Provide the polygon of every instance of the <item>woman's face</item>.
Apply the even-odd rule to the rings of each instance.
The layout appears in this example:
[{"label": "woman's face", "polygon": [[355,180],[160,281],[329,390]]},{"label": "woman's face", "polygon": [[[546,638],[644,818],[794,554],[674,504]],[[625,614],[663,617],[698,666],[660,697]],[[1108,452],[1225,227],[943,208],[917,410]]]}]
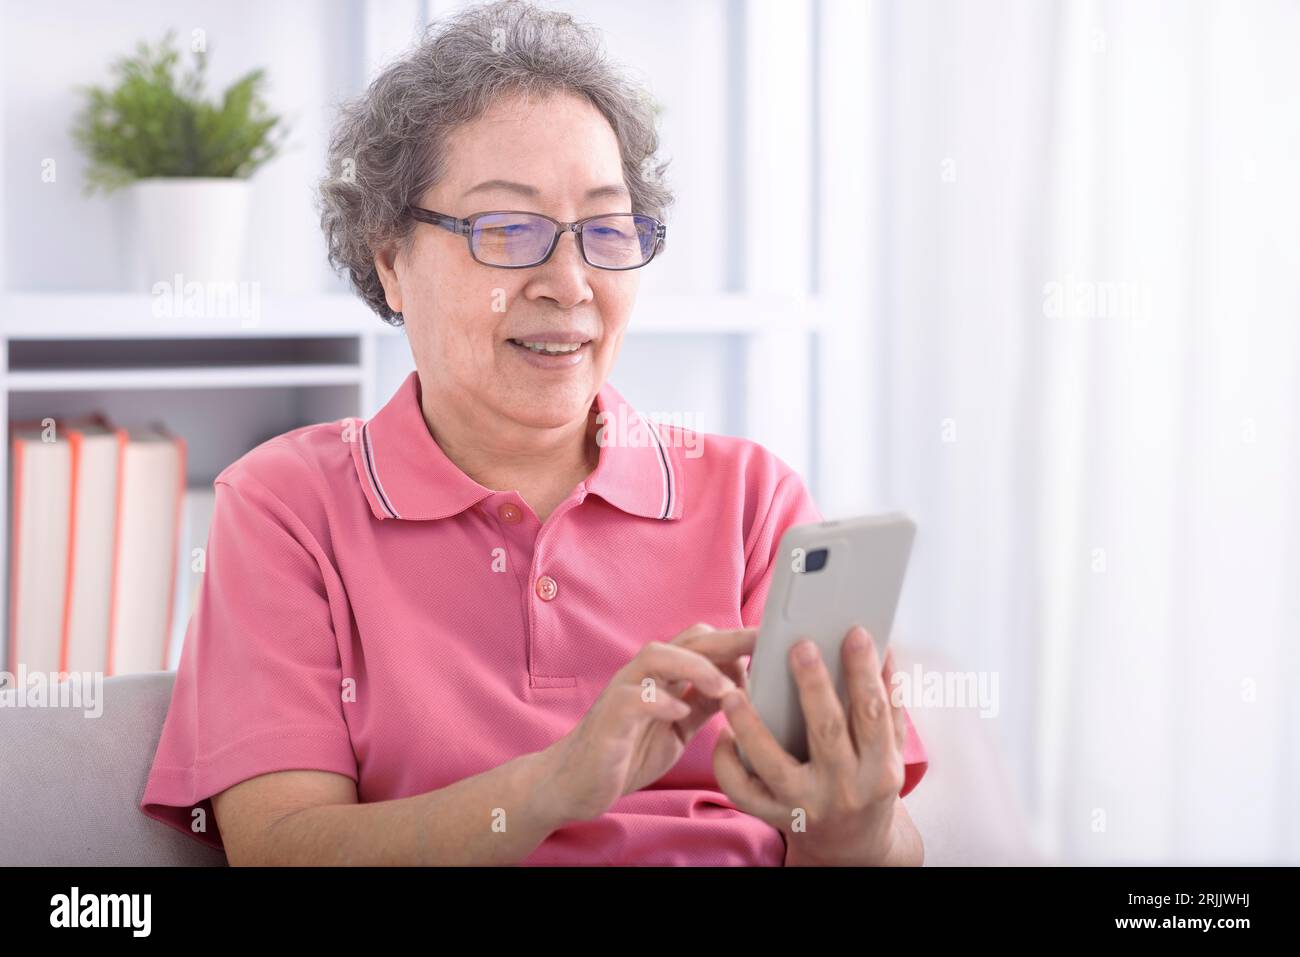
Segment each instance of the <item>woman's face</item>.
[{"label": "woman's face", "polygon": [[[436,403],[455,405],[480,427],[500,427],[503,437],[523,427],[556,428],[586,417],[592,401],[616,360],[639,284],[639,270],[609,271],[586,265],[571,233],[563,233],[551,258],[543,265],[520,269],[491,268],[473,260],[465,237],[432,225],[418,223],[408,252],[376,257],[391,309],[402,312],[423,388]],[[479,211],[520,210],[539,212],[566,222],[601,213],[633,212],[624,182],[617,139],[605,118],[587,101],[569,94],[536,101],[513,98],[499,101],[482,117],[457,129],[451,137],[447,175],[420,198],[422,207],[462,218]],[[517,342],[545,340],[582,344],[577,350],[558,356],[539,356]]]}]

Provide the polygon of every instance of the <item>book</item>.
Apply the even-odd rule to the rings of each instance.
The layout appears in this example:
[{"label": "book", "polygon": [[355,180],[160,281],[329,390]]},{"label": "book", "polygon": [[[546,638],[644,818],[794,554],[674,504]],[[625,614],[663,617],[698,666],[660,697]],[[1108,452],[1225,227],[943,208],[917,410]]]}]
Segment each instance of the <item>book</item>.
[{"label": "book", "polygon": [[64,617],[67,592],[68,546],[71,522],[72,444],[54,419],[10,423],[11,470],[9,487],[10,541],[10,603],[9,642],[6,670],[14,673],[23,665],[30,671],[55,672],[62,670]]},{"label": "book", "polygon": [[126,430],[115,427],[101,413],[67,423],[63,428],[72,449],[72,471],[67,561],[68,565],[63,620],[61,671],[106,672],[113,559],[115,549],[118,466],[122,447],[127,440]]},{"label": "book", "polygon": [[182,502],[186,485],[186,446],[184,440],[159,424],[128,427],[126,440],[120,447],[116,517],[117,535],[113,561],[107,675],[167,670],[174,606]]}]

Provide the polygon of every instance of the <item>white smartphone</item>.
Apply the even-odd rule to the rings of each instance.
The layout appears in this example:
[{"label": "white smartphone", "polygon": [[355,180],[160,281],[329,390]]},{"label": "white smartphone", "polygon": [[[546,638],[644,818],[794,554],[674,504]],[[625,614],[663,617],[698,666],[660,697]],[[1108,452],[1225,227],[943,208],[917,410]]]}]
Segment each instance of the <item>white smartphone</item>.
[{"label": "white smartphone", "polygon": [[[806,636],[817,644],[843,703],[846,699],[840,649],[845,635],[857,623],[866,628],[873,638],[882,662],[901,592],[915,534],[915,523],[903,513],[889,514],[793,526],[782,537],[749,670],[749,696],[764,723],[782,747],[801,762],[809,758],[805,724],[799,694],[787,660],[792,646]],[[752,773],[754,769],[740,748],[741,761]]]}]

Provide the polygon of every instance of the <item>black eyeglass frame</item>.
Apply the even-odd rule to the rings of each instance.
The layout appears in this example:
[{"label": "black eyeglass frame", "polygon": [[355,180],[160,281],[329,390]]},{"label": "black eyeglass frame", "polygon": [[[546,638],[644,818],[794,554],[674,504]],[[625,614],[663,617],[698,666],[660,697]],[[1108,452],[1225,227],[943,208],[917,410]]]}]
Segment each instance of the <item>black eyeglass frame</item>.
[{"label": "black eyeglass frame", "polygon": [[[533,211],[513,210],[495,210],[480,212],[461,218],[415,206],[406,206],[406,214],[417,220],[465,236],[471,256],[478,263],[493,268],[514,269],[531,268],[542,265],[551,258],[563,233],[573,232],[583,261],[592,267],[612,271],[625,271],[642,268],[655,258],[666,238],[666,225],[656,218],[644,214],[626,213],[609,213],[586,217],[575,222],[563,222],[544,214]],[[476,222],[483,217],[503,214],[526,215],[548,220],[556,227],[554,236],[544,256],[536,262],[518,265],[507,265],[486,262],[478,258],[473,247],[473,232]],[[582,238],[582,231],[585,224],[593,220],[609,218],[613,216],[641,217],[655,223],[655,242],[649,256],[641,263],[635,266],[615,267],[605,266],[594,263],[587,257]]]}]

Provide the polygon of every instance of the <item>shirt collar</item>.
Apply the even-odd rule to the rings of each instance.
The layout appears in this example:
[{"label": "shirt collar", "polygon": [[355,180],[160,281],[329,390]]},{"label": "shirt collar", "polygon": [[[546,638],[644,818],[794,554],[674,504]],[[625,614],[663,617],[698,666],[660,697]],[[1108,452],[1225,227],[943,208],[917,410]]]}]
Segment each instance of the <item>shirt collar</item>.
[{"label": "shirt collar", "polygon": [[[497,493],[470,478],[446,456],[429,431],[423,415],[418,370],[413,370],[383,407],[368,420],[353,419],[352,457],[364,492],[374,515],[380,519],[432,520],[455,515]],[[675,444],[663,440],[664,429],[639,415],[607,381],[597,393],[592,407],[597,411],[599,454],[597,467],[583,483],[583,494],[595,494],[627,513],[654,519],[672,520],[682,517],[681,465]]]}]

